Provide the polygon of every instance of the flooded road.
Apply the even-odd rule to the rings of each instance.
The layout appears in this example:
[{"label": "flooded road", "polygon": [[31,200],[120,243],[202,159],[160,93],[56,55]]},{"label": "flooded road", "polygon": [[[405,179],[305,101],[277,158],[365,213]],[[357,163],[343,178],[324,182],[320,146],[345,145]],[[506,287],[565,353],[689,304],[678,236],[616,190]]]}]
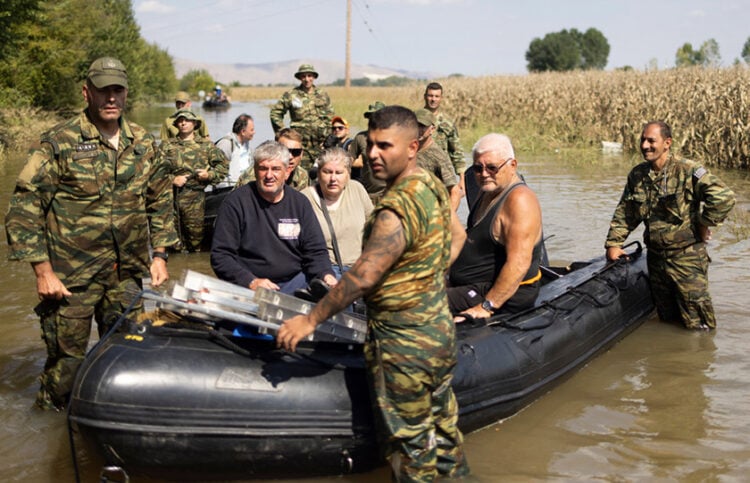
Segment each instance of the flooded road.
[{"label": "flooded road", "polygon": [[[517,415],[466,437],[466,449],[475,478],[482,482],[544,480],[574,481],[596,479],[611,481],[746,481],[750,470],[750,360],[747,355],[750,326],[747,291],[750,280],[750,242],[747,237],[750,202],[750,174],[721,170],[717,172],[739,195],[733,220],[716,231],[708,249],[713,260],[709,274],[719,329],[712,334],[692,333],[650,319],[625,339]],[[45,353],[33,307],[36,300],[32,271],[28,264],[6,262],[7,248],[3,229],[0,253],[0,321],[3,325],[0,363],[0,481],[74,481],[74,472],[64,414],[38,411],[32,405]],[[601,255],[610,218],[632,164],[619,158],[604,158],[591,165],[558,156],[530,156],[518,149],[519,169],[541,199],[550,261],[559,264]],[[229,111],[202,112],[214,140],[228,132],[235,117],[244,111],[256,117],[256,136],[253,147],[272,136],[266,104],[234,104]],[[207,253],[171,256],[168,268],[175,279],[185,267],[211,274]],[[0,169],[0,205],[4,214],[16,176],[24,160],[21,155]],[[368,483],[386,481],[389,473],[381,469],[367,474],[296,481]],[[171,110],[167,107],[134,114],[136,120],[155,132]],[[78,463],[84,481],[96,481],[101,467],[80,449]]]}]

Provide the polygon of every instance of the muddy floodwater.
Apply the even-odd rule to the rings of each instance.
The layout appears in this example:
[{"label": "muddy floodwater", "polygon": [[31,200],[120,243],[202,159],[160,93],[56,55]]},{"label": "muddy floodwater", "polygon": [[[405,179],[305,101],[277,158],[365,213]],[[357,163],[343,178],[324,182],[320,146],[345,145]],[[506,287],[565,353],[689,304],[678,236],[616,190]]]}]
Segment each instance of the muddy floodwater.
[{"label": "muddy floodwater", "polygon": [[[750,474],[750,331],[748,284],[750,280],[750,242],[747,237],[750,203],[750,176],[743,172],[714,170],[737,192],[738,201],[733,221],[716,230],[708,249],[711,255],[710,282],[719,328],[713,333],[691,333],[651,318],[630,335],[515,416],[466,437],[466,450],[476,481],[655,481],[670,482],[747,481]],[[2,227],[0,263],[0,481],[47,482],[75,481],[65,414],[42,412],[32,407],[45,352],[36,316],[31,312],[36,300],[34,278],[29,264],[7,261],[7,248]],[[608,224],[632,163],[627,159],[607,156],[591,164],[557,155],[529,155],[518,149],[519,169],[541,199],[550,260],[557,265],[601,255]],[[255,146],[272,136],[266,103],[234,104],[229,111],[202,112],[214,140],[228,132],[235,117],[244,111],[256,117]],[[0,206],[3,214],[25,156],[17,155],[0,168]],[[211,274],[207,253],[171,256],[168,269],[176,279],[186,267]],[[101,463],[85,453],[76,442],[80,481],[98,481]],[[294,481],[317,482],[387,482],[388,472],[383,468],[366,474]],[[158,134],[159,123],[173,110],[168,105],[132,114],[136,120]]]}]

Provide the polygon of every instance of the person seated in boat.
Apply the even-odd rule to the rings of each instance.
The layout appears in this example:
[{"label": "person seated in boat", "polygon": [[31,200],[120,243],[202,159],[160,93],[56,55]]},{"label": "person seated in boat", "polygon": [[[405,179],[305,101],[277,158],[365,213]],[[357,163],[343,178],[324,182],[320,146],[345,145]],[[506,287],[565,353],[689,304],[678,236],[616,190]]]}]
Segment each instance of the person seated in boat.
[{"label": "person seated in boat", "polygon": [[[303,153],[302,137],[300,133],[294,129],[290,128],[284,128],[277,133],[276,141],[286,147],[289,151],[291,155],[288,168],[288,174],[285,183],[296,190],[301,191],[310,185],[310,178],[307,171],[300,166]],[[248,170],[245,171],[238,181],[237,186],[240,186],[256,180],[254,170]]]},{"label": "person seated in boat", "polygon": [[373,205],[365,188],[357,181],[350,179],[351,157],[342,147],[334,147],[323,152],[316,162],[319,167],[317,183],[304,189],[302,193],[310,200],[324,235],[330,259],[338,279],[358,259],[362,249],[363,231],[365,223],[373,209]]},{"label": "person seated in boat", "polygon": [[203,240],[204,229],[206,186],[223,182],[228,172],[228,162],[224,154],[211,141],[196,134],[202,122],[192,111],[183,109],[174,114],[174,125],[179,131],[176,138],[164,141],[160,146],[156,156],[171,164],[173,178],[172,181],[175,199],[175,221],[180,237],[182,249],[190,251],[200,251]]},{"label": "person seated in boat", "polygon": [[291,153],[284,145],[275,141],[266,141],[257,147],[253,155],[254,161],[253,168],[256,180],[241,186],[228,194],[219,209],[215,225],[211,253],[211,265],[218,278],[255,290],[262,287],[292,295],[296,290],[306,288],[315,277],[332,286],[337,283],[329,258],[324,237],[312,207],[306,197],[286,184]]},{"label": "person seated in boat", "polygon": [[227,181],[231,184],[236,184],[245,171],[250,171],[251,159],[251,153],[250,142],[255,135],[254,120],[249,114],[241,114],[235,120],[232,127],[232,131],[218,140],[215,145],[225,154],[225,156],[229,161],[229,171]]},{"label": "person seated in boat", "polygon": [[[173,114],[164,120],[160,130],[160,139],[163,141],[177,137],[179,131],[174,124],[175,119]],[[183,109],[192,110],[192,102],[190,96],[187,92],[181,91],[175,95],[174,101],[176,110],[176,113]],[[200,126],[198,129],[198,135],[204,138],[210,138],[207,125],[204,119],[201,116],[195,115],[200,121]]]},{"label": "person seated in boat", "polygon": [[464,314],[472,318],[486,318],[498,313],[514,313],[533,306],[539,292],[541,275],[540,264],[543,250],[542,217],[540,205],[536,195],[525,183],[517,172],[517,162],[510,139],[505,135],[493,133],[480,138],[474,146],[472,171],[480,188],[480,195],[470,211],[467,223],[466,239],[456,260],[450,268],[447,292],[452,313],[457,314],[455,321],[460,322],[468,318]]},{"label": "person seated in boat", "polygon": [[428,109],[419,109],[415,111],[419,126],[419,150],[417,154],[417,164],[422,168],[434,174],[437,178],[443,182],[451,196],[451,205],[455,212],[457,210],[462,196],[458,182],[458,177],[447,152],[441,149],[434,140],[433,135],[435,129],[436,121],[434,115]]}]

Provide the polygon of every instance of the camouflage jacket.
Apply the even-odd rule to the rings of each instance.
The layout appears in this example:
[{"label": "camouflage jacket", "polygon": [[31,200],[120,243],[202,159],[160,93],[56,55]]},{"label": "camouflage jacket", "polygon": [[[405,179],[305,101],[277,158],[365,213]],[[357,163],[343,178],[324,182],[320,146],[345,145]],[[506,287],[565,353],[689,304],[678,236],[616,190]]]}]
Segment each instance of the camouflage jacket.
[{"label": "camouflage jacket", "polygon": [[417,154],[417,165],[434,174],[449,189],[457,184],[458,180],[454,169],[447,154],[433,142],[429,147],[419,150]]},{"label": "camouflage jacket", "polygon": [[56,274],[68,288],[85,285],[101,271],[116,266],[123,272],[132,276],[147,275],[149,263],[149,241],[153,247],[170,247],[178,241],[174,225],[171,179],[168,167],[156,161],[154,154],[154,139],[144,128],[120,118],[120,145],[116,151],[103,138],[84,112],[80,115],[57,126],[43,135],[39,144],[31,149],[29,157],[18,178],[6,218],[6,230],[10,250],[9,259],[31,262],[50,261]]},{"label": "camouflage jacket", "polygon": [[436,128],[433,133],[433,138],[440,148],[444,150],[449,155],[455,171],[458,175],[463,174],[466,168],[466,162],[464,158],[464,154],[460,143],[458,130],[453,122],[446,117],[440,112],[435,113],[436,124]]},{"label": "camouflage jacket", "polygon": [[630,234],[642,221],[645,225],[644,240],[649,248],[660,250],[680,249],[700,241],[698,237],[697,225],[714,226],[724,221],[735,204],[735,195],[721,180],[699,164],[689,160],[677,160],[671,157],[659,173],[654,172],[648,162],[641,163],[632,169],[628,176],[624,191],[614,213],[606,239],[605,248],[622,245]]},{"label": "camouflage jacket", "polygon": [[330,130],[331,121],[334,114],[328,94],[314,86],[308,94],[298,85],[293,89],[284,93],[270,111],[270,119],[275,134],[284,127],[284,115],[288,112],[291,120],[290,127],[306,131],[315,131],[322,142]]},{"label": "camouflage jacket", "polygon": [[368,193],[375,195],[379,195],[384,192],[386,183],[382,180],[375,178],[371,170],[367,154],[367,131],[361,131],[357,133],[348,147],[348,151],[354,161],[361,155],[363,165],[361,169],[361,175],[359,180],[365,187]]},{"label": "camouflage jacket", "polygon": [[182,140],[178,138],[170,139],[162,143],[157,153],[157,157],[160,162],[166,163],[170,166],[172,175],[194,175],[198,168],[207,169],[209,176],[208,180],[200,180],[195,176],[190,176],[184,186],[185,189],[202,190],[209,184],[217,184],[224,180],[228,174],[229,164],[224,153],[207,138],[196,137],[191,140]]},{"label": "camouflage jacket", "polygon": [[364,231],[365,245],[370,235],[378,212],[384,209],[393,210],[402,221],[406,243],[404,252],[365,299],[368,307],[368,318],[384,321],[395,320],[410,326],[423,326],[435,323],[436,317],[450,317],[445,289],[445,274],[448,268],[450,259],[451,234],[450,229],[451,209],[448,191],[435,176],[424,170],[420,171],[401,180],[386,191],[381,201],[376,205]]}]

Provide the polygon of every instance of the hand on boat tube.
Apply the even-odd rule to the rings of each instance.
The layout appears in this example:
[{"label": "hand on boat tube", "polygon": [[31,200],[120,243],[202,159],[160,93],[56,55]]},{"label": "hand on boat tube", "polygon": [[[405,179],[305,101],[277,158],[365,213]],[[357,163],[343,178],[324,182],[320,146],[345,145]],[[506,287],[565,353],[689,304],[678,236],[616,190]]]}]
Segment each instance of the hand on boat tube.
[{"label": "hand on boat tube", "polygon": [[294,352],[299,341],[303,339],[313,332],[316,325],[309,315],[299,315],[285,321],[280,327],[276,337],[277,347],[282,348],[290,352]]},{"label": "hand on boat tube", "polygon": [[613,246],[607,248],[606,255],[607,259],[611,261],[615,261],[619,259],[619,258],[623,258],[628,259],[629,257],[627,253],[620,247]]}]

